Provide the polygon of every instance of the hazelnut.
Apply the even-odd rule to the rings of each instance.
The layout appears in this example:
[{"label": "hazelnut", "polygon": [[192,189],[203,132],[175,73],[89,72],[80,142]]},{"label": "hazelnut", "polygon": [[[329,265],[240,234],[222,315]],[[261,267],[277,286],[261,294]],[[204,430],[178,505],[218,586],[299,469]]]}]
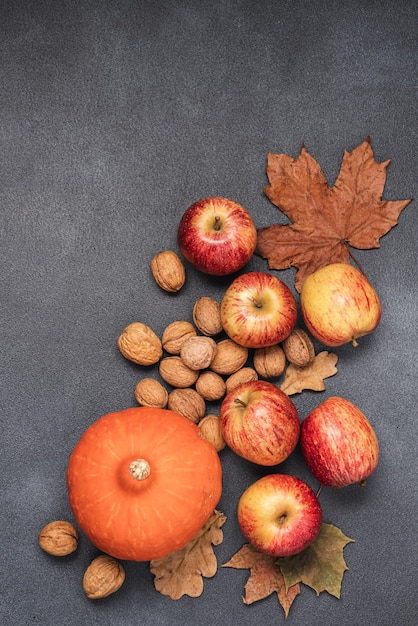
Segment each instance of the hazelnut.
[{"label": "hazelnut", "polygon": [[194,323],[198,329],[203,335],[210,336],[214,336],[222,332],[223,328],[220,313],[220,303],[208,296],[203,296],[195,302],[192,313]]},{"label": "hazelnut", "polygon": [[199,372],[191,369],[185,365],[180,356],[171,356],[161,359],[159,366],[159,372],[162,379],[174,388],[185,388],[190,387],[195,384],[199,374]]},{"label": "hazelnut", "polygon": [[185,282],[186,278],[185,268],[183,263],[177,254],[171,250],[168,250],[157,253],[151,261],[150,267],[155,280],[162,289],[168,292],[177,292],[181,289]]},{"label": "hazelnut", "polygon": [[216,343],[211,337],[195,336],[190,338],[181,346],[180,356],[184,363],[193,370],[199,370],[206,369],[211,363],[216,353],[217,348]]},{"label": "hazelnut", "polygon": [[162,355],[162,344],[159,338],[150,327],[143,323],[139,322],[133,322],[127,326],[119,337],[117,342],[119,350],[125,358],[135,363],[148,366],[158,362]]},{"label": "hazelnut", "polygon": [[204,436],[215,448],[218,452],[223,449],[226,445],[221,429],[220,420],[218,416],[213,414],[209,414],[200,421],[198,425]]},{"label": "hazelnut", "polygon": [[107,597],[118,590],[122,585],[125,579],[125,571],[121,563],[112,557],[103,554],[93,560],[85,571],[83,579],[83,588],[86,595],[89,599],[99,599]]},{"label": "hazelnut", "polygon": [[183,344],[186,341],[191,337],[197,334],[196,330],[190,322],[186,321],[174,321],[165,328],[162,337],[162,346],[164,350],[170,354],[179,355]]},{"label": "hazelnut", "polygon": [[251,367],[243,367],[236,372],[229,376],[225,382],[227,394],[234,389],[239,385],[246,382],[254,381],[258,379],[258,375],[255,369]]},{"label": "hazelnut", "polygon": [[182,415],[195,423],[197,423],[204,416],[206,408],[205,402],[198,392],[190,388],[179,388],[174,390],[169,394],[168,403],[168,408]]},{"label": "hazelnut", "polygon": [[286,359],[284,351],[279,344],[263,348],[259,348],[254,351],[253,358],[253,365],[260,377],[267,379],[278,377],[283,373],[286,365]]},{"label": "hazelnut", "polygon": [[217,343],[217,350],[215,356],[210,365],[211,370],[221,375],[229,375],[239,370],[246,362],[248,358],[248,348],[240,345],[230,339],[226,339]]},{"label": "hazelnut", "polygon": [[164,408],[166,407],[168,400],[168,392],[162,384],[158,380],[151,378],[144,378],[138,382],[135,388],[135,397],[139,405],[146,406]]},{"label": "hazelnut", "polygon": [[44,526],[40,532],[38,538],[39,546],[47,553],[54,556],[65,556],[70,554],[77,549],[79,536],[77,531],[73,524],[69,522],[61,520],[57,520],[49,523]]},{"label": "hazelnut", "polygon": [[303,329],[295,328],[291,333],[281,344],[284,351],[285,355],[289,362],[300,367],[303,367],[310,364],[315,357],[315,350],[314,345],[310,337]]},{"label": "hazelnut", "polygon": [[198,393],[207,401],[216,401],[222,399],[226,392],[226,387],[225,382],[220,375],[212,371],[208,370],[201,373],[195,384],[195,387]]}]

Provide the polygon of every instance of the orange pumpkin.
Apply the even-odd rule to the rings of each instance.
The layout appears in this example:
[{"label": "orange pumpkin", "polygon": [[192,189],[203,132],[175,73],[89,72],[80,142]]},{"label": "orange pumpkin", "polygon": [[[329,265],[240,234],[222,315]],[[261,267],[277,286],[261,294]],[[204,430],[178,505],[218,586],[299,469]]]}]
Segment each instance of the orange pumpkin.
[{"label": "orange pumpkin", "polygon": [[70,504],[78,525],[96,547],[115,558],[126,560],[146,561],[158,558],[182,547],[195,536],[212,514],[221,497],[222,485],[222,471],[218,454],[212,444],[205,440],[199,428],[188,419],[170,410],[146,407],[136,407],[105,415],[92,424],[84,433],[71,454],[67,472],[67,481]]}]

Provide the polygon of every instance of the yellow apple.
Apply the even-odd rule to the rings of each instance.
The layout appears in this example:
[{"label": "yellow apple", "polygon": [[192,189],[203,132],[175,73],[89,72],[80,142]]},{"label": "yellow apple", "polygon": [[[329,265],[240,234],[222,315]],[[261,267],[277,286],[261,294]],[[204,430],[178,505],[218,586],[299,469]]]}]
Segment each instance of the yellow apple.
[{"label": "yellow apple", "polygon": [[356,346],[358,338],[370,333],[378,326],[381,316],[381,305],[377,293],[364,274],[350,264],[344,263],[334,263],[321,268],[307,277],[303,283],[300,296],[300,302],[302,315],[307,328],[314,337],[325,345],[332,347],[337,347],[349,342]]}]

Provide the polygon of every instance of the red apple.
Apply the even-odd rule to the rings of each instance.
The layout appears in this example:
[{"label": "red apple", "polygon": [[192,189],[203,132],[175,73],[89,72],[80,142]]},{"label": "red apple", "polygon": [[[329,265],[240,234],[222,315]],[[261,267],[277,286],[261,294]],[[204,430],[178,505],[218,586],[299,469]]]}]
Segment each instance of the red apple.
[{"label": "red apple", "polygon": [[228,393],[221,404],[219,413],[221,429],[225,442],[237,455],[259,465],[268,466],[279,464],[289,456],[297,445],[300,431],[300,424],[297,410],[290,398],[273,384],[267,381],[257,380],[243,383]]},{"label": "red apple", "polygon": [[178,229],[178,243],[180,251],[186,260],[203,273],[219,276],[228,275],[243,268],[253,255],[257,240],[257,231],[250,215],[240,204],[223,197],[209,197],[197,201],[186,210],[181,219]]},{"label": "red apple", "polygon": [[349,401],[340,397],[330,397],[312,411],[303,421],[301,429],[300,442],[303,455],[310,470],[320,483],[330,487],[341,488],[354,483],[362,483],[375,469],[378,463],[379,451],[377,436],[369,421],[359,408]]},{"label": "red apple", "polygon": [[299,478],[283,474],[272,474],[263,477],[251,485],[242,495],[238,504],[238,520],[242,533],[253,547],[266,554],[276,557],[282,557],[291,556],[304,550],[315,538],[318,534],[322,523],[322,511],[318,500],[311,487]]},{"label": "red apple", "polygon": [[370,333],[376,328],[379,323],[381,315],[381,305],[376,292],[363,273],[348,263],[334,263],[321,268],[307,277],[303,283],[300,296],[301,311],[307,328],[314,337],[327,346],[336,347],[351,341],[355,346],[358,338]]},{"label": "red apple", "polygon": [[296,301],[289,287],[278,278],[269,273],[263,272],[247,272],[237,277],[230,285],[224,294],[221,304],[221,319],[223,327],[228,336],[237,343],[249,348],[261,348],[278,344],[289,336],[297,320],[297,306]]}]

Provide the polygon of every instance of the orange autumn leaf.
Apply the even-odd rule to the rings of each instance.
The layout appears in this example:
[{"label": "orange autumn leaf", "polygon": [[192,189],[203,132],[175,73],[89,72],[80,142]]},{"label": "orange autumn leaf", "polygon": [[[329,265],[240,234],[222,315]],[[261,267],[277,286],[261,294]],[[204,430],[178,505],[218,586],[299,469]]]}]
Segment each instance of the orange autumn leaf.
[{"label": "orange autumn leaf", "polygon": [[217,559],[211,545],[220,545],[223,540],[223,533],[221,529],[226,520],[226,515],[216,510],[195,537],[182,548],[164,557],[150,561],[150,570],[154,577],[154,585],[156,590],[174,600],[180,599],[184,594],[194,598],[200,596],[203,591],[203,577],[213,577],[217,571]]},{"label": "orange autumn leaf", "polygon": [[262,553],[256,550],[249,544],[244,544],[240,549],[223,567],[230,567],[238,569],[250,569],[250,575],[245,587],[245,596],[243,600],[245,604],[251,604],[266,597],[275,592],[287,618],[291,606],[295,598],[300,592],[300,587],[298,583],[287,588],[284,577],[276,563],[277,558]]},{"label": "orange autumn leaf", "polygon": [[329,186],[320,166],[304,147],[296,159],[284,154],[268,154],[267,173],[269,184],[264,190],[269,199],[289,218],[292,223],[283,225],[275,224],[258,230],[257,254],[268,260],[269,268],[278,270],[296,267],[295,288],[300,292],[303,281],[309,274],[326,265],[336,262],[350,262],[351,248],[368,249],[381,247],[379,239],[397,224],[399,215],[411,200],[387,201],[381,199],[386,180],[386,170],[390,160],[380,163],[375,161],[369,137],[351,153],[344,151],[340,172],[333,187]]},{"label": "orange autumn leaf", "polygon": [[316,355],[314,359],[309,365],[301,367],[294,364],[289,364],[286,370],[284,379],[279,388],[289,396],[306,390],[321,391],[325,390],[324,378],[325,379],[334,375],[338,372],[336,365],[338,358],[337,354],[325,351],[323,351]]}]

